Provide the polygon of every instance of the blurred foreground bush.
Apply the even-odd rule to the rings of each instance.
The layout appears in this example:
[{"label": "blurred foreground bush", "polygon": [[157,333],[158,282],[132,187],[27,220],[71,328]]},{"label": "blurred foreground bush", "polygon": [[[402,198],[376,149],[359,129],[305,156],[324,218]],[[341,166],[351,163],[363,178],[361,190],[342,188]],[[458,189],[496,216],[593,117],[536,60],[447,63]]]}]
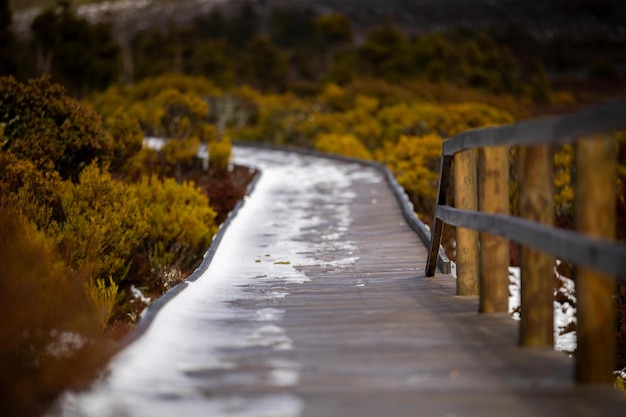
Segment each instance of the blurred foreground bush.
[{"label": "blurred foreground bush", "polygon": [[102,329],[96,305],[86,296],[84,283],[86,277],[69,269],[55,251],[54,242],[24,217],[10,208],[2,207],[0,213],[0,310],[3,318],[0,328],[0,405],[4,415],[37,416],[41,414],[49,403],[63,390],[70,387],[78,388],[88,383],[107,356],[107,345],[102,343],[100,339]]}]

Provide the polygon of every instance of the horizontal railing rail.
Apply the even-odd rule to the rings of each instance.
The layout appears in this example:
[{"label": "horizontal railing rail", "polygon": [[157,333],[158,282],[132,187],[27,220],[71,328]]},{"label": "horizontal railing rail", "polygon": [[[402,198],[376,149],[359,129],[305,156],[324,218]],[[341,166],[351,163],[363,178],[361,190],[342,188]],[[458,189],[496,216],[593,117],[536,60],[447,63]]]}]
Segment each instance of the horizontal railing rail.
[{"label": "horizontal railing rail", "polygon": [[442,148],[444,156],[452,156],[460,151],[494,146],[515,146],[549,144],[571,144],[578,138],[601,132],[621,130],[626,129],[626,100],[615,102],[569,115],[558,117],[549,117],[516,123],[516,124],[469,130],[461,133],[445,141]]},{"label": "horizontal railing rail", "polygon": [[[611,383],[615,357],[614,293],[615,278],[626,279],[626,245],[614,241],[616,214],[615,180],[617,169],[613,132],[626,129],[626,100],[611,103],[570,115],[526,121],[510,125],[465,131],[443,143],[437,198],[426,270],[426,276],[434,276],[444,223],[457,226],[457,295],[479,295],[479,311],[485,313],[508,311],[509,239],[521,244],[521,299],[520,344],[527,346],[552,346],[554,341],[553,324],[554,272],[555,257],[576,264],[577,324],[576,380],[580,383]],[[577,231],[554,228],[553,181],[553,147],[562,144],[576,144],[577,193],[575,212]],[[519,217],[509,215],[509,147],[519,147]],[[447,204],[451,181],[454,185],[455,208]]]},{"label": "horizontal railing rail", "polygon": [[470,212],[447,206],[440,206],[438,210],[438,217],[447,224],[459,227],[471,228],[507,238],[521,244],[532,247],[543,252],[547,252],[557,256],[560,260],[597,269],[624,280],[626,276],[626,245],[620,245],[609,241],[594,239],[573,231],[546,227],[538,223],[517,217],[477,212]]}]

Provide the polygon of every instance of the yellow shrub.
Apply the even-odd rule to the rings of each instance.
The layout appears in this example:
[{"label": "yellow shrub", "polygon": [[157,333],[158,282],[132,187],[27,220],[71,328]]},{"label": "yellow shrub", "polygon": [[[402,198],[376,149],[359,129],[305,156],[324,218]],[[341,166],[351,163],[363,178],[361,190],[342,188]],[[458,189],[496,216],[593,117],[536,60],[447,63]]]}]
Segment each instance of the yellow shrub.
[{"label": "yellow shrub", "polygon": [[181,268],[186,271],[202,257],[217,230],[214,220],[216,216],[215,211],[210,207],[208,198],[197,189],[193,183],[178,184],[174,179],[160,179],[156,176],[149,177],[145,176],[137,186],[135,191],[143,207],[148,210],[149,233],[144,245],[155,271],[167,266],[176,261]]},{"label": "yellow shrub", "polygon": [[112,148],[111,168],[115,170],[121,168],[138,152],[142,149],[143,139],[143,134],[137,120],[128,114],[128,112],[120,108],[111,115],[106,118],[104,125],[106,129],[109,133],[112,139]]},{"label": "yellow shrub", "polygon": [[328,133],[319,135],[315,140],[315,149],[324,152],[359,158],[366,159],[371,159],[371,154],[359,140],[354,135],[347,135]]},{"label": "yellow shrub", "polygon": [[318,102],[326,109],[333,111],[345,111],[350,107],[351,101],[345,90],[336,84],[332,83],[327,83],[324,88],[317,98]]},{"label": "yellow shrub", "polygon": [[622,376],[617,376],[615,380],[615,387],[624,394],[625,397],[626,395],[626,381],[624,377]]},{"label": "yellow shrub", "polygon": [[0,206],[8,205],[31,221],[41,230],[47,230],[52,224],[61,220],[60,198],[58,192],[62,181],[58,173],[51,169],[47,171],[39,170],[32,162],[19,159],[11,153],[0,151]]},{"label": "yellow shrub", "polygon": [[220,171],[227,170],[230,159],[232,146],[228,139],[222,139],[224,140],[211,142],[209,145],[209,166],[213,169]]},{"label": "yellow shrub", "polygon": [[145,79],[135,85],[130,86],[119,84],[110,87],[102,93],[95,95],[89,99],[105,118],[111,115],[120,107],[128,107],[135,103],[144,102],[153,98],[168,89],[173,89],[183,94],[188,94],[200,97],[208,97],[221,94],[221,90],[214,85],[210,80],[205,77],[196,77],[180,74],[167,74],[161,76]]},{"label": "yellow shrub", "polygon": [[[201,142],[197,136],[190,136],[185,138],[169,140],[162,148],[160,152],[163,155],[165,163],[178,167],[179,171],[184,166],[188,166],[192,164],[195,158]],[[177,171],[177,177],[180,178],[181,173]]]},{"label": "yellow shrub", "polygon": [[416,205],[416,210],[421,213],[432,213],[436,197],[442,145],[442,138],[434,133],[423,136],[401,136],[397,143],[386,142],[383,148],[376,153],[376,159],[385,163],[396,176],[398,181],[412,198]]},{"label": "yellow shrub", "polygon": [[72,269],[78,271],[87,269],[93,273],[94,279],[107,279],[111,276],[116,283],[124,279],[129,267],[129,259],[134,250],[139,247],[148,230],[145,208],[141,207],[139,199],[134,192],[133,187],[112,179],[109,173],[101,170],[93,163],[82,171],[77,184],[66,182],[62,188],[62,203],[65,219],[56,237],[59,248],[65,260]]},{"label": "yellow shrub", "polygon": [[513,116],[509,113],[481,103],[471,103],[449,104],[444,105],[428,103],[410,102],[412,103],[401,103],[382,109],[379,116],[385,128],[383,139],[387,141],[396,139],[401,134],[420,135],[435,133],[445,139],[467,130],[471,129],[511,123],[514,121]]},{"label": "yellow shrub", "polygon": [[103,279],[96,279],[95,281],[91,280],[87,280],[84,285],[86,294],[93,307],[94,314],[100,331],[104,331],[111,316],[118,299],[118,285],[114,282],[110,280],[108,286]]}]

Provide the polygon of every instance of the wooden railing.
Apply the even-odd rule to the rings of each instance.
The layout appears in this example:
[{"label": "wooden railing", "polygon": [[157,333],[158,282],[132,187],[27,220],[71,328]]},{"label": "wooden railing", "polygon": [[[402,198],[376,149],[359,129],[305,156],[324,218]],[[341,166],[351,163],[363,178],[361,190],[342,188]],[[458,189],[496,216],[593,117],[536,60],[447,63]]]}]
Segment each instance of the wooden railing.
[{"label": "wooden railing", "polygon": [[[427,276],[434,276],[444,223],[456,226],[457,295],[479,295],[479,311],[485,313],[508,312],[509,239],[520,243],[521,296],[520,345],[525,346],[554,346],[553,313],[555,256],[576,265],[577,322],[576,381],[580,383],[612,383],[615,363],[615,314],[614,310],[615,278],[625,279],[626,275],[626,245],[614,242],[616,226],[616,159],[614,131],[626,129],[626,101],[620,101],[569,116],[528,121],[506,126],[468,131],[447,140],[443,145],[438,194],[426,271]],[[553,145],[571,143],[576,145],[575,231],[554,228],[553,181]],[[509,149],[518,145],[519,193],[519,216],[509,216]],[[454,208],[446,205],[451,172],[454,166]]]}]

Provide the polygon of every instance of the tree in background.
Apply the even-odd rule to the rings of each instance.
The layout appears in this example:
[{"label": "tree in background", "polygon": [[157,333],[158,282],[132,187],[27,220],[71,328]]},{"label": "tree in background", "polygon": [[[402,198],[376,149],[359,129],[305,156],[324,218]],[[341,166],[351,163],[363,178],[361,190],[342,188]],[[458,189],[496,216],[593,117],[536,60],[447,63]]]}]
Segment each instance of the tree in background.
[{"label": "tree in background", "polygon": [[37,70],[39,74],[50,73],[59,80],[75,95],[79,96],[86,92],[103,89],[118,79],[121,69],[121,53],[119,45],[113,38],[111,25],[106,23],[100,23],[93,25],[86,20],[77,17],[72,10],[70,0],[59,0],[56,7],[45,10],[33,20],[31,30],[36,48],[37,60]]},{"label": "tree in background", "polygon": [[57,36],[56,33],[57,18],[54,9],[49,8],[37,15],[31,24],[30,29],[32,34],[35,53],[35,70],[38,75],[49,73],[52,71],[52,65],[53,49],[55,45]]},{"label": "tree in background", "polygon": [[227,22],[219,8],[214,7],[207,15],[196,17],[193,22],[195,30],[199,33],[200,37],[208,39],[220,39],[226,37]]},{"label": "tree in background", "polygon": [[251,1],[247,0],[244,3],[236,16],[228,21],[226,28],[226,35],[229,42],[233,47],[241,49],[245,47],[253,38],[258,33],[260,25],[259,17]]},{"label": "tree in background", "polygon": [[252,85],[262,91],[282,91],[287,84],[287,80],[289,72],[288,63],[286,58],[280,50],[266,37],[262,36],[258,36],[251,40],[246,47],[244,58],[242,62],[243,67],[242,71],[249,80]]},{"label": "tree in background", "polygon": [[420,36],[413,44],[413,57],[416,73],[420,76],[434,82],[451,82],[458,85],[464,85],[485,90],[494,93],[519,93],[518,79],[519,65],[509,50],[498,45],[490,36],[483,32],[458,31],[450,35],[434,34]]},{"label": "tree in background", "polygon": [[541,103],[545,103],[549,102],[551,93],[550,81],[547,73],[541,61],[535,60],[528,70],[526,88],[526,93],[536,102]]},{"label": "tree in background", "polygon": [[12,15],[9,0],[0,0],[0,76],[5,75],[16,75],[18,67],[17,62],[17,45],[15,37],[11,29],[12,19]]},{"label": "tree in background", "polygon": [[269,22],[269,33],[271,41],[280,48],[292,48],[296,47],[301,48],[309,46],[313,43],[315,34],[314,27],[314,16],[312,10],[297,8],[276,8],[271,11]]},{"label": "tree in background", "polygon": [[345,84],[351,81],[356,75],[357,71],[356,60],[353,54],[351,60],[349,54],[339,55],[344,49],[347,49],[354,41],[354,29],[351,21],[347,16],[337,13],[333,13],[319,16],[314,23],[316,40],[316,44],[322,55],[322,65],[326,72],[325,80],[340,84]]},{"label": "tree in background", "polygon": [[158,28],[154,28],[139,32],[131,41],[131,47],[134,64],[134,79],[139,80],[164,74],[169,72],[173,72],[174,53],[170,38],[167,33]]},{"label": "tree in background", "polygon": [[348,51],[343,53],[338,53],[334,58],[324,77],[324,82],[332,83],[344,86],[350,84],[359,78],[359,58],[357,54],[351,51]]},{"label": "tree in background", "polygon": [[207,77],[220,86],[227,87],[235,83],[236,79],[236,62],[240,54],[239,48],[233,48],[227,37],[226,26],[230,21],[225,20],[219,11],[214,11],[207,16],[196,18],[192,26],[186,27],[173,24],[168,28],[153,28],[138,32],[132,40],[131,46],[134,63],[134,79],[138,80],[173,73],[184,74]]},{"label": "tree in background", "polygon": [[384,79],[388,81],[399,81],[408,75],[411,65],[409,43],[404,33],[397,27],[393,25],[391,21],[388,21],[384,24],[374,29],[368,33],[365,40],[359,49],[359,55],[365,69],[371,76]]},{"label": "tree in background", "polygon": [[345,15],[338,13],[330,13],[318,17],[314,22],[315,31],[319,42],[324,50],[334,50],[351,44],[354,40],[354,30],[350,18]]},{"label": "tree in background", "polygon": [[225,39],[218,39],[216,40],[207,40],[196,43],[189,59],[186,63],[186,73],[198,76],[203,76],[211,80],[221,87],[228,87],[233,85],[236,81],[235,68],[236,66],[233,59],[229,57],[228,45]]}]

